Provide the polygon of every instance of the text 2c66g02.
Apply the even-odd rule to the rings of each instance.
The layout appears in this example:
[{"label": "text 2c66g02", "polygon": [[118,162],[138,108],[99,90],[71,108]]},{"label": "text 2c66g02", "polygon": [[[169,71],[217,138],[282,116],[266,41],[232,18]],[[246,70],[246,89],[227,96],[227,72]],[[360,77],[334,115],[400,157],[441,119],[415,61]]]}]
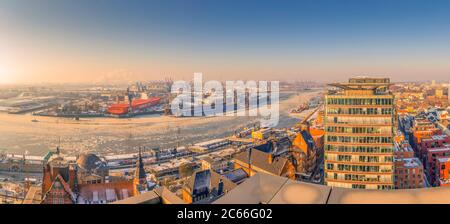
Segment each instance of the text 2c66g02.
[{"label": "text 2c66g02", "polygon": [[271,219],[272,217],[272,209],[222,209],[222,214],[221,218],[224,219],[243,219],[241,218],[248,219]]}]

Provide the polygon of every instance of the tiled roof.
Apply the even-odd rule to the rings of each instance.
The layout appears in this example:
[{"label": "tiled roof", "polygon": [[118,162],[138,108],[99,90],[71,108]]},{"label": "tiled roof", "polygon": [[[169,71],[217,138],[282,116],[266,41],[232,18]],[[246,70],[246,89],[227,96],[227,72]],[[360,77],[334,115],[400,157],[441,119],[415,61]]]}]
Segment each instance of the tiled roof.
[{"label": "tiled roof", "polygon": [[239,183],[240,182],[246,178],[248,178],[248,176],[246,172],[241,168],[229,172],[223,175],[225,176],[225,177],[235,183]]},{"label": "tiled roof", "polygon": [[256,149],[266,153],[271,153],[275,155],[279,155],[284,153],[288,151],[290,146],[291,146],[291,142],[289,138],[287,137],[283,137],[278,140],[274,141],[275,140],[270,140],[263,144],[258,145],[254,147]]},{"label": "tiled roof", "polygon": [[224,185],[224,191],[229,191],[237,186],[237,184],[232,181],[233,180],[228,179],[226,175],[222,175],[215,172],[211,170],[201,170],[203,171],[198,171],[193,174],[187,181],[185,187],[185,189],[190,190],[188,191],[192,194],[195,185],[196,186],[205,187],[205,186],[209,188],[209,191],[213,191],[214,188],[217,192],[219,185],[221,179]]},{"label": "tiled roof", "polygon": [[45,193],[42,201],[44,201],[48,194],[51,190],[52,189],[55,182],[59,181],[63,187],[64,191],[68,194],[69,194],[73,202],[75,202],[76,198],[76,196],[73,192],[69,185],[63,178],[60,174],[58,174],[53,181],[49,189]]},{"label": "tiled roof", "polygon": [[[273,161],[270,165],[268,157],[271,154],[262,152],[263,151],[253,149],[251,153],[251,159],[250,159],[252,168],[253,167],[255,167],[278,176],[282,175],[283,168],[284,168],[288,160],[286,158],[282,157],[274,157]],[[244,164],[248,167],[249,159],[249,152],[248,150],[240,153],[235,156],[235,161],[239,163]]]},{"label": "tiled roof", "polygon": [[187,187],[187,188],[191,194],[196,191],[205,190],[211,187],[211,170],[200,170],[202,171],[197,171],[193,173],[191,177],[187,180],[185,187]]},{"label": "tiled roof", "polygon": [[223,190],[226,191],[224,192],[230,191],[236,187],[238,185],[226,177],[227,176],[221,175],[213,171],[211,173],[211,187],[216,189],[217,190],[219,186],[220,180],[222,180],[224,188]]},{"label": "tiled roof", "polygon": [[132,181],[123,181],[119,182],[104,183],[92,184],[79,184],[79,197],[80,197],[79,201],[83,204],[85,199],[90,202],[97,201],[103,201],[122,200],[134,196],[133,185]]},{"label": "tiled roof", "polygon": [[94,170],[100,168],[106,167],[106,165],[97,155],[90,153],[88,154],[82,154],[77,160],[77,162],[78,166],[88,171]]}]

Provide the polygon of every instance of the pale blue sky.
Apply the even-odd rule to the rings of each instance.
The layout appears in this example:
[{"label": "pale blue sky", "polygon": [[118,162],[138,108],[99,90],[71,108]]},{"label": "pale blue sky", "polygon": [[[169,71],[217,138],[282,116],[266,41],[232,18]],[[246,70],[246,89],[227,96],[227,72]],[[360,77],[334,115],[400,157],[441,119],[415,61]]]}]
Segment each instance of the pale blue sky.
[{"label": "pale blue sky", "polygon": [[0,71],[4,80],[17,81],[58,81],[81,82],[117,74],[126,74],[137,79],[155,79],[170,76],[177,78],[191,78],[193,72],[203,72],[206,78],[217,79],[277,79],[318,80],[322,81],[343,79],[356,74],[377,74],[390,76],[395,80],[445,80],[450,74],[450,1],[402,0],[309,0],[299,1],[183,0],[146,1],[138,0],[0,0]]}]

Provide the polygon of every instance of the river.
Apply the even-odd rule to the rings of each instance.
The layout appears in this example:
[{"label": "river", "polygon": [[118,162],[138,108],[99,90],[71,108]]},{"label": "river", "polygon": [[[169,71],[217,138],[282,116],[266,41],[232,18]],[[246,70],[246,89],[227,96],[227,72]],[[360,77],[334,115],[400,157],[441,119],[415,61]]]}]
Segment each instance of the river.
[{"label": "river", "polygon": [[[134,150],[139,146],[150,148],[158,147],[163,148],[196,143],[210,139],[230,136],[236,130],[252,124],[258,121],[258,117],[196,117],[180,118],[164,116],[146,116],[127,119],[105,118],[85,118],[78,121],[65,118],[43,117],[32,116],[31,114],[19,115],[0,113],[0,152],[21,153],[27,151],[32,155],[43,155],[50,150],[54,150],[60,144],[64,152],[72,155],[87,151],[101,154],[122,153]],[[289,115],[289,110],[299,104],[308,100],[320,92],[316,90],[297,94],[280,93],[280,119],[278,127],[290,127],[300,119]],[[38,122],[32,122],[35,118]]]}]

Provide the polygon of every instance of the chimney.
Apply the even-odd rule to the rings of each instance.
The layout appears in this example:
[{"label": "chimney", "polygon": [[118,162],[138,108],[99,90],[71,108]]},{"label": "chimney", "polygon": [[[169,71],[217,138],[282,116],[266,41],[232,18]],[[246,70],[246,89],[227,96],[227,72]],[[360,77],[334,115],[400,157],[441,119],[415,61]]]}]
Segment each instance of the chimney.
[{"label": "chimney", "polygon": [[269,154],[268,159],[268,163],[271,164],[273,163],[273,154]]}]

